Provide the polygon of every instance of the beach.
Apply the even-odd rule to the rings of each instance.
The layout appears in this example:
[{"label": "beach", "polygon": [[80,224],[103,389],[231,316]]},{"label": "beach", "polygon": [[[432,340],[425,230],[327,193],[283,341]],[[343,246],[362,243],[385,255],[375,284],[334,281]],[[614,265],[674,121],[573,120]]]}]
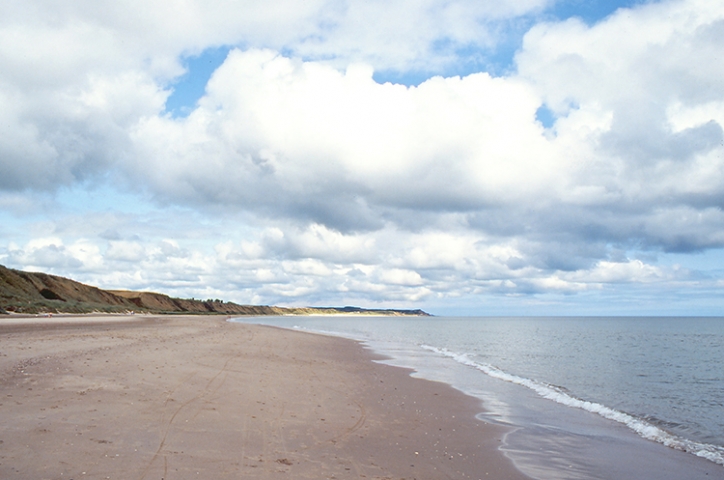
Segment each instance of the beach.
[{"label": "beach", "polygon": [[356,341],[265,326],[229,323],[221,316],[126,316],[0,319],[0,478],[69,479],[148,479],[223,478],[396,479],[465,478],[526,479],[499,449],[507,429],[476,419],[481,403],[445,384],[411,377],[409,370],[373,362],[377,357]]},{"label": "beach", "polygon": [[478,416],[481,420],[513,427],[500,447],[520,471],[534,479],[635,479],[667,480],[724,478],[724,429],[721,398],[724,318],[636,317],[520,317],[348,318],[342,321],[330,317],[242,317],[231,321],[269,325],[301,331],[324,333],[360,341],[368,348],[386,357],[385,364],[414,369],[413,376],[450,385],[480,400],[484,409]]}]

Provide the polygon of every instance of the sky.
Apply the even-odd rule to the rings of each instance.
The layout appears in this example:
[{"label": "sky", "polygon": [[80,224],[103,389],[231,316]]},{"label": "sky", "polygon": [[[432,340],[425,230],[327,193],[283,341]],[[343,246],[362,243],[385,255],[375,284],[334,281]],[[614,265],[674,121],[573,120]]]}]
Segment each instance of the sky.
[{"label": "sky", "polygon": [[9,0],[0,17],[0,264],[11,268],[52,273],[104,288],[158,291],[182,298],[216,298],[247,304],[420,308],[438,315],[723,315],[724,303],[724,4],[707,0],[621,1],[543,0],[408,0],[206,1],[129,0]]}]

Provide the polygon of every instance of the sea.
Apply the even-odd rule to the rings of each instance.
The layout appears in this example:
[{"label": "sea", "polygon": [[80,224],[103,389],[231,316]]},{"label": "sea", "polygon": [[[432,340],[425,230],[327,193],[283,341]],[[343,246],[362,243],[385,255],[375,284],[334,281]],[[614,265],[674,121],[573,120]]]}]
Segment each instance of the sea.
[{"label": "sea", "polygon": [[724,479],[724,317],[452,317],[292,316],[286,317],[242,317],[230,321],[270,325],[355,339],[388,358],[383,363],[415,369],[413,376],[446,383],[481,400],[480,420],[510,426],[501,449],[523,473],[535,479]]}]

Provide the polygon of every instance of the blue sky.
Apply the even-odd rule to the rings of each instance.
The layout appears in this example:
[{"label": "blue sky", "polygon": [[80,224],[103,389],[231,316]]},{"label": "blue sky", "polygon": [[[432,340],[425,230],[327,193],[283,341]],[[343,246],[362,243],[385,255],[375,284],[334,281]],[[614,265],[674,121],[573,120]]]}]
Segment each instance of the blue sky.
[{"label": "blue sky", "polygon": [[168,1],[154,0],[141,7],[100,0],[94,8],[36,0],[9,7],[0,24],[0,167],[0,265],[63,275],[102,287],[153,290],[184,297],[221,298],[239,303],[423,308],[438,314],[551,315],[641,314],[718,315],[722,310],[724,226],[724,67],[719,66],[724,8],[697,0],[646,2],[518,1],[486,3],[471,0],[379,3],[331,0],[271,4],[251,9],[242,3],[189,1],[168,16]]},{"label": "blue sky", "polygon": [[182,57],[182,63],[186,71],[183,75],[173,80],[170,86],[172,91],[166,102],[166,111],[177,117],[186,117],[194,108],[198,100],[204,95],[206,86],[213,72],[223,63],[232,46],[210,47],[197,55]]}]

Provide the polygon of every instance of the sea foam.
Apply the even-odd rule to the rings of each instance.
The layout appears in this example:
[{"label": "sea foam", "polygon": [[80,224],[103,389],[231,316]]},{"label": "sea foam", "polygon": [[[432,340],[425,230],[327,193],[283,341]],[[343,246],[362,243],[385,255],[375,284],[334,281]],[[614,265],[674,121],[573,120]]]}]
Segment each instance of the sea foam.
[{"label": "sea foam", "polygon": [[422,344],[422,348],[452,359],[461,364],[474,368],[491,377],[528,388],[544,398],[569,407],[581,409],[620,423],[628,427],[642,437],[662,444],[668,447],[696,455],[720,465],[724,465],[724,448],[714,445],[697,442],[675,435],[640,418],[614,409],[601,404],[580,399],[566,392],[560,387],[509,373],[491,365],[474,361],[466,354],[453,352],[446,349]]}]

